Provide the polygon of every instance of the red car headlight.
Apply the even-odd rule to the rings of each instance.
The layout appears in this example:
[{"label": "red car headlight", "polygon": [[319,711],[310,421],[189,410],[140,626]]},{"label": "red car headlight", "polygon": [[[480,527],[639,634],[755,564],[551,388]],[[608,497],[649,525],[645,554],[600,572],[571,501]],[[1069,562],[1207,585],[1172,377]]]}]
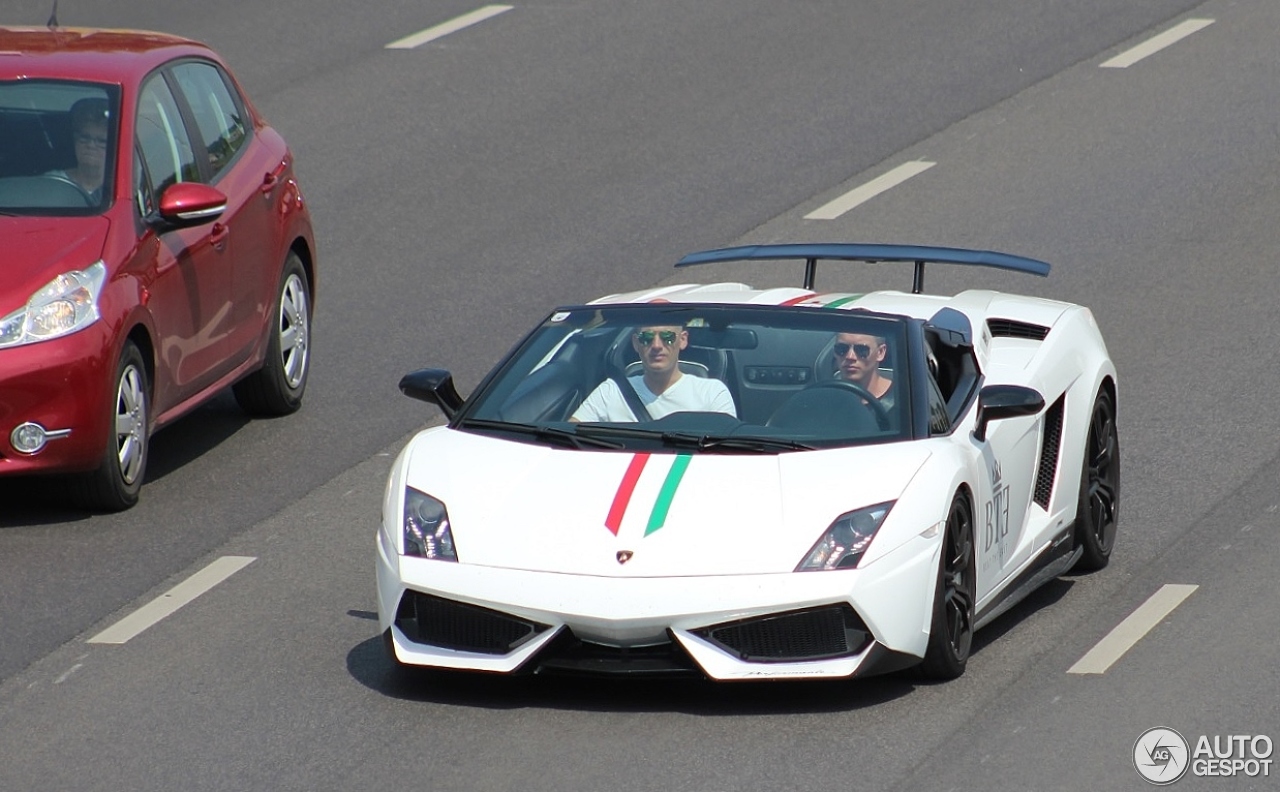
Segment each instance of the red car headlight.
[{"label": "red car headlight", "polygon": [[58,276],[32,295],[24,307],[0,319],[0,348],[18,346],[48,340],[75,332],[99,319],[98,300],[105,279],[106,269],[104,262],[100,261],[84,269],[66,272]]}]

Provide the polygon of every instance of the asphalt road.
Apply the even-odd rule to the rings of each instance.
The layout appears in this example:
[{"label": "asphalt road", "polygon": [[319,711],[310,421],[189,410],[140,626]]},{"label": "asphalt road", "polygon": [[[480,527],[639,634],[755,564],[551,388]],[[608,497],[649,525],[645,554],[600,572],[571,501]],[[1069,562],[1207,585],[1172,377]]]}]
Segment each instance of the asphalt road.
[{"label": "asphalt road", "polygon": [[[995,3],[887,2],[528,3],[415,50],[385,50],[386,43],[475,9],[468,3],[127,3],[58,9],[62,23],[160,28],[201,38],[224,52],[259,106],[292,143],[317,224],[321,269],[313,376],[303,412],[279,421],[246,421],[225,397],[157,436],[141,505],[122,516],[65,512],[54,488],[0,483],[0,790],[338,789],[423,787],[434,790],[1025,789],[1146,788],[1130,757],[1141,732],[1162,725],[1189,735],[1265,734],[1279,740],[1273,570],[1277,565],[1280,351],[1274,343],[1280,70],[1274,44],[1280,11],[1271,0]],[[1106,572],[1063,578],[985,629],[965,678],[938,686],[896,677],[835,685],[658,685],[393,674],[382,655],[373,618],[372,540],[384,472],[406,435],[437,416],[395,391],[401,373],[430,364],[454,369],[464,391],[551,305],[688,277],[669,268],[678,255],[703,247],[786,240],[886,241],[990,248],[1044,258],[1056,267],[1048,280],[930,271],[929,291],[985,286],[1081,302],[1093,308],[1120,370],[1124,492],[1120,545]],[[224,556],[256,559],[201,597],[121,646],[89,642],[100,632]],[[1165,584],[1198,588],[1103,674],[1067,670]],[[805,215],[859,185],[913,160],[936,165],[835,220],[805,220]],[[1191,17],[1215,22],[1127,68],[1102,68],[1104,61]],[[792,283],[799,274],[764,266],[703,269],[696,277]],[[1186,777],[1177,789],[1270,789],[1275,779]],[[0,1],[0,22],[43,23],[47,4]],[[862,291],[899,281],[835,273],[819,285]]]}]

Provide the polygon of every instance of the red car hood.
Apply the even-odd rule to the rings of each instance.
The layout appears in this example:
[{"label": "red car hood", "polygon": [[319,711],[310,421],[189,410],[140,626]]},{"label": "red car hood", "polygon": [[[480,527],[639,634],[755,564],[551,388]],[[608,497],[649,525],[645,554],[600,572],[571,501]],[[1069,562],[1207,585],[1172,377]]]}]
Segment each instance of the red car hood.
[{"label": "red car hood", "polygon": [[26,304],[32,294],[61,273],[90,266],[101,258],[110,223],[105,216],[69,217],[0,216],[0,239],[4,240],[5,254],[0,266],[0,317]]}]

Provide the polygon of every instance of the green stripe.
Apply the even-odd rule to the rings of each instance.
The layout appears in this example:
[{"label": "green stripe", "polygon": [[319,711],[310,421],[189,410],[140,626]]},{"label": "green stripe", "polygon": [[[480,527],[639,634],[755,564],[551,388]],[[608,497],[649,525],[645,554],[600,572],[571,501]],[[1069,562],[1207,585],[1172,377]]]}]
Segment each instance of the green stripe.
[{"label": "green stripe", "polygon": [[665,479],[652,510],[645,533],[645,537],[663,527],[676,491],[692,457],[692,454],[683,454],[676,457]]},{"label": "green stripe", "polygon": [[823,308],[836,308],[855,301],[865,295],[861,294],[853,294],[835,300],[824,305]]}]

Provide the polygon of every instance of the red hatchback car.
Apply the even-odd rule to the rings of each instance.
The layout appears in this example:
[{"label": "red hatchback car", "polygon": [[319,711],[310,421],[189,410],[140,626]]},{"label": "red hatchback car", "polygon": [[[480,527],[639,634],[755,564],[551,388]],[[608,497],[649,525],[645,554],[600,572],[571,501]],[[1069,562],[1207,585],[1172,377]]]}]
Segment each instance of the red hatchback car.
[{"label": "red hatchback car", "polygon": [[90,509],[119,510],[135,504],[144,479],[150,435],[230,386],[242,408],[255,415],[282,415],[298,410],[307,383],[316,270],[313,230],[286,142],[258,114],[220,57],[199,43],[163,34],[130,31],[0,27],[0,287],[0,475],[67,474],[69,498]]}]

